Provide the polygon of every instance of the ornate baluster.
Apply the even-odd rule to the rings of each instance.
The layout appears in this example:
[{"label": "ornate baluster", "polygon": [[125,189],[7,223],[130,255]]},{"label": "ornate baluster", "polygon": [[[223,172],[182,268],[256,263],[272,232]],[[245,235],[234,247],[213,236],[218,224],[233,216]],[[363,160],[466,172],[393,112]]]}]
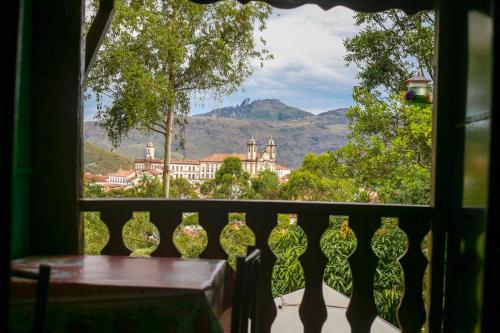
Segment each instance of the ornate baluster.
[{"label": "ornate baluster", "polygon": [[275,261],[276,259],[269,246],[268,241],[271,231],[276,225],[277,217],[277,213],[270,211],[251,211],[246,214],[246,224],[251,228],[255,235],[256,241],[255,246],[261,250],[261,270],[262,274],[261,289],[261,304],[258,308],[261,313],[261,320],[262,326],[260,332],[265,333],[269,333],[271,330],[271,326],[276,316],[276,308],[273,297],[271,287],[271,279]]},{"label": "ornate baluster", "polygon": [[371,246],[372,238],[376,230],[380,227],[381,223],[380,217],[376,216],[362,215],[353,215],[349,217],[349,225],[355,234],[357,241],[357,247],[348,259],[352,274],[353,284],[352,296],[347,311],[346,315],[351,327],[351,333],[368,333],[373,322],[377,315],[373,292],[373,287],[375,271],[378,263],[378,258],[374,253]]},{"label": "ornate baluster", "polygon": [[130,255],[130,250],[124,245],[122,233],[123,231],[123,227],[132,217],[132,212],[130,211],[114,209],[107,209],[102,211],[100,215],[101,219],[106,225],[109,231],[109,241],[106,245],[101,252],[102,255]]},{"label": "ornate baluster", "polygon": [[182,211],[160,210],[158,211],[152,211],[150,214],[150,220],[157,228],[159,232],[160,236],[160,243],[156,250],[150,256],[171,257],[180,257],[180,253],[175,246],[173,240],[173,235],[175,230],[182,221]]},{"label": "ornate baluster", "polygon": [[213,211],[203,211],[199,213],[199,223],[205,230],[207,234],[208,240],[207,246],[201,254],[200,253],[200,258],[224,259],[228,256],[222,247],[220,241],[220,237],[222,230],[227,223],[228,219],[228,213],[222,210],[215,210]]},{"label": "ornate baluster", "polygon": [[425,235],[429,232],[430,222],[427,217],[403,217],[399,218],[399,228],[406,233],[408,240],[408,248],[404,255],[398,260],[404,272],[404,294],[398,310],[398,319],[402,329],[401,333],[418,333],[425,322],[426,317],[426,313],[422,295],[423,278],[428,261],[422,252],[421,244]]},{"label": "ornate baluster", "polygon": [[327,317],[327,312],[323,296],[322,289],[324,270],[328,260],[322,251],[320,245],[320,241],[324,231],[328,228],[329,222],[329,215],[324,213],[320,214],[314,214],[309,213],[305,214],[299,214],[298,218],[298,222],[307,235],[307,249],[304,254],[300,256],[299,260],[303,268],[305,277],[305,289],[302,301],[299,309],[299,313],[301,320],[304,325],[304,332],[321,332],[321,329]]}]

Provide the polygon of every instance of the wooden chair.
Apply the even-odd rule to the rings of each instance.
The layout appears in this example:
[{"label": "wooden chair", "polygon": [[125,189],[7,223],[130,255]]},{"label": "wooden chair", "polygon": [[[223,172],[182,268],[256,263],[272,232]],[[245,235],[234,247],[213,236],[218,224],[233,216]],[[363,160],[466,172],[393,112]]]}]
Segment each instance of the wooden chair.
[{"label": "wooden chair", "polygon": [[260,303],[260,271],[261,261],[260,257],[261,253],[260,249],[250,248],[246,257],[242,256],[237,258],[236,276],[235,287],[231,317],[231,333],[248,333],[249,318],[251,322],[250,332],[257,333],[260,331],[260,313],[258,307]]},{"label": "wooden chair", "polygon": [[41,264],[38,273],[31,272],[19,270],[11,270],[11,276],[16,277],[36,280],[37,284],[35,302],[33,320],[33,332],[40,333],[44,331],[45,318],[46,314],[48,295],[49,284],[51,268],[50,266]]}]

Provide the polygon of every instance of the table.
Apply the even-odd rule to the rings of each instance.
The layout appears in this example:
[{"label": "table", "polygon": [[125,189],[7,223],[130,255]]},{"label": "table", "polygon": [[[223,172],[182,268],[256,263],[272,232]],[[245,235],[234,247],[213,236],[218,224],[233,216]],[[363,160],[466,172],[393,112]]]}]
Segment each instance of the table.
[{"label": "table", "polygon": [[[46,263],[52,267],[46,323],[49,332],[221,332],[222,329],[217,319],[230,304],[232,285],[232,271],[224,260],[166,258],[146,258],[111,256],[52,256],[48,257],[30,257],[12,261],[12,268],[28,271],[38,271],[39,264]],[[32,281],[15,278],[12,283],[11,304],[11,320],[12,330],[20,332],[29,331],[36,284]]]}]

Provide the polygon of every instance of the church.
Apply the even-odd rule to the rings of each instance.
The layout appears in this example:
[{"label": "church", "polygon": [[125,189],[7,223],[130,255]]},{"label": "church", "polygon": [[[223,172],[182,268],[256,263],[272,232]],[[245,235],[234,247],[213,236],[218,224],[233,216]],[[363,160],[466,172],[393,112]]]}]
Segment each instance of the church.
[{"label": "church", "polygon": [[[276,163],[276,145],[272,138],[268,140],[264,150],[258,152],[257,142],[253,137],[248,141],[246,153],[216,153],[197,160],[171,160],[170,170],[173,178],[184,178],[192,182],[201,182],[205,180],[213,179],[217,170],[222,166],[224,160],[229,157],[235,157],[241,160],[243,169],[250,174],[251,177],[256,177],[261,171],[268,170],[275,172],[282,183],[286,180],[291,169]],[[139,159],[135,159],[134,164],[137,175],[145,174],[155,176],[161,176],[164,164],[162,159],[155,157],[155,149],[153,143],[149,142],[146,147],[146,153],[144,158]]]}]

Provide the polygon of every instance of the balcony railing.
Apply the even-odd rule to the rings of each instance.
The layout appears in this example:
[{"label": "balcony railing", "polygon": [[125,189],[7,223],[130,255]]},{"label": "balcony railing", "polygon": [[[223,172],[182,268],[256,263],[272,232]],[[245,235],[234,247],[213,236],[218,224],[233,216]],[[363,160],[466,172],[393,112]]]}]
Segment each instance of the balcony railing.
[{"label": "balcony railing", "polygon": [[255,245],[262,250],[263,294],[261,308],[263,321],[263,332],[269,332],[276,315],[276,309],[271,290],[271,277],[276,258],[267,243],[272,230],[276,227],[278,214],[297,214],[298,224],[304,231],[307,237],[307,249],[299,258],[305,276],[305,290],[299,313],[305,332],[320,332],[327,315],[322,289],[323,277],[327,259],[320,247],[320,239],[329,225],[329,219],[331,215],[348,217],[350,227],[357,238],[357,247],[348,259],[351,270],[353,286],[351,299],[346,315],[353,332],[368,332],[377,315],[373,286],[376,268],[379,260],[372,250],[371,241],[383,218],[398,218],[399,228],[407,235],[408,245],[406,253],[399,259],[404,275],[404,292],[398,311],[398,317],[403,333],[419,332],[426,319],[426,312],[422,295],[424,273],[428,263],[420,245],[430,229],[432,208],[427,206],[382,205],[366,204],[272,201],[181,200],[149,199],[81,199],[80,204],[81,212],[100,212],[101,220],[107,225],[110,234],[109,241],[100,253],[107,255],[129,255],[131,251],[125,246],[122,237],[122,229],[127,222],[132,219],[133,212],[149,212],[150,220],[157,228],[160,234],[160,243],[151,256],[181,256],[173,242],[174,231],[181,224],[183,212],[197,212],[199,216],[199,223],[206,231],[209,243],[199,257],[226,259],[227,255],[220,242],[221,232],[228,222],[228,213],[245,213],[246,225],[251,228],[255,236]]}]

